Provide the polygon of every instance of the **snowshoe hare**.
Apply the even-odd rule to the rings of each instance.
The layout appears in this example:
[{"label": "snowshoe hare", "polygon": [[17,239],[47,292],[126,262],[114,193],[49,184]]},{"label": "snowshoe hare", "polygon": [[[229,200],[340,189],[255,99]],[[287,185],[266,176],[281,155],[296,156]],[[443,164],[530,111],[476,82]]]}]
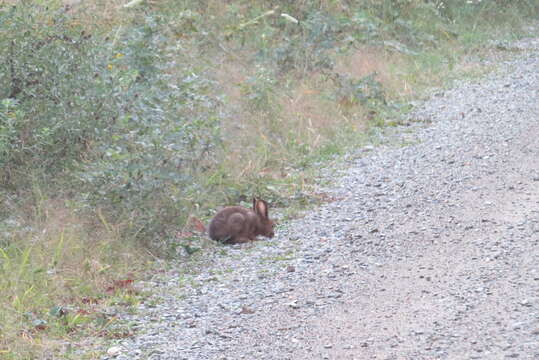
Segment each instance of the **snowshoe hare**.
[{"label": "snowshoe hare", "polygon": [[274,222],[269,219],[268,210],[268,205],[264,200],[253,198],[253,210],[238,206],[227,207],[219,211],[211,221],[209,225],[209,235],[211,239],[227,243],[243,243],[254,240],[258,234],[272,239],[274,235]]}]

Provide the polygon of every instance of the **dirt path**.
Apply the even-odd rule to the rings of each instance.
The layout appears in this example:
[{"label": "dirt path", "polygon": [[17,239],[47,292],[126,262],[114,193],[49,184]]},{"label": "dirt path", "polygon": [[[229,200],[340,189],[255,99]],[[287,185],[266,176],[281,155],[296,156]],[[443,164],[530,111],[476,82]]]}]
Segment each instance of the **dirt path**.
[{"label": "dirt path", "polygon": [[301,325],[304,329],[302,342],[309,345],[296,349],[290,358],[369,359],[435,358],[468,359],[474,358],[499,359],[506,357],[539,358],[539,243],[539,180],[532,175],[539,170],[539,123],[524,127],[504,154],[498,153],[498,158],[484,176],[476,176],[476,168],[464,174],[476,179],[462,184],[446,194],[448,201],[428,206],[424,215],[412,223],[414,228],[436,229],[445,224],[438,236],[426,235],[421,231],[410,233],[410,218],[404,213],[391,215],[392,222],[396,224],[386,235],[391,238],[405,235],[414,246],[404,259],[389,263],[347,279],[347,292],[342,303],[332,307],[319,316]]},{"label": "dirt path", "polygon": [[529,39],[516,45],[521,51],[518,58],[502,65],[504,72],[475,83],[462,83],[454,89],[433,97],[418,109],[412,126],[398,130],[401,146],[389,145],[367,151],[363,149],[348,157],[349,167],[340,174],[334,186],[324,190],[336,199],[282,228],[274,240],[224,248],[209,257],[210,266],[193,275],[171,272],[146,284],[159,294],[155,302],[141,305],[141,314],[126,317],[138,331],[137,336],[120,342],[123,352],[116,358],[137,359],[539,359],[539,39]]}]

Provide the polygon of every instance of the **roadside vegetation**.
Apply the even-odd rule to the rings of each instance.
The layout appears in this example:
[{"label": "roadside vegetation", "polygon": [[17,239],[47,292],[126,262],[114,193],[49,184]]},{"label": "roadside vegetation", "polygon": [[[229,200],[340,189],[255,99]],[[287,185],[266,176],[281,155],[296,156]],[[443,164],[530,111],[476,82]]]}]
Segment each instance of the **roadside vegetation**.
[{"label": "roadside vegetation", "polygon": [[139,1],[84,1],[68,7],[61,1],[0,1],[0,295],[0,359],[26,359],[59,356],[77,358],[81,347],[131,334],[131,329],[115,325],[114,308],[134,305],[145,298],[134,284],[155,259],[215,251],[195,234],[220,205],[247,203],[253,194],[262,197],[287,216],[296,209],[325,198],[313,191],[318,166],[353,148],[377,141],[375,136],[389,126],[399,125],[411,107],[410,102],[455,79],[480,75],[488,70],[479,60],[489,52],[509,50],[502,43],[526,35],[526,23],[539,13],[539,5],[533,0],[450,1],[434,0],[297,1],[189,0]]}]

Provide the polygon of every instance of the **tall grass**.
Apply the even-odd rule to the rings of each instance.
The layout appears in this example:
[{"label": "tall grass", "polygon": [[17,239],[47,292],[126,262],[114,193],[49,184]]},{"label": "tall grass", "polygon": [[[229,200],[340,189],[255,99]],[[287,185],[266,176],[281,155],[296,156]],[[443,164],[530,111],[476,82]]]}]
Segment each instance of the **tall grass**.
[{"label": "tall grass", "polygon": [[78,355],[70,344],[80,342],[83,337],[89,337],[97,341],[127,335],[118,325],[110,310],[116,304],[126,306],[137,303],[137,293],[131,285],[144,265],[144,255],[137,252],[141,249],[130,248],[111,228],[90,223],[79,218],[73,210],[45,200],[34,207],[40,211],[31,223],[27,215],[21,214],[26,217],[20,224],[12,224],[16,229],[4,229],[0,251],[0,350],[2,359],[48,358],[55,357],[67,358]]}]

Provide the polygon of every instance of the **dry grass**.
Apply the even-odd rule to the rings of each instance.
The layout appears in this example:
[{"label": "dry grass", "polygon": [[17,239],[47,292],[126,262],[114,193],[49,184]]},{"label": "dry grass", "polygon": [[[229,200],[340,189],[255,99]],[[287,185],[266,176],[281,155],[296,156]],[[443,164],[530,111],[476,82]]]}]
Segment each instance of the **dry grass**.
[{"label": "dry grass", "polygon": [[380,47],[368,46],[364,46],[350,52],[346,55],[338,58],[336,64],[336,70],[338,73],[345,74],[355,79],[360,79],[373,73],[376,73],[376,80],[381,83],[390,96],[404,98],[414,95],[414,90],[405,77],[406,69],[409,59],[404,55]]},{"label": "dry grass", "polygon": [[[133,15],[126,9],[122,7],[128,1],[122,0],[56,0],[58,1],[50,0],[42,3],[47,6],[49,10],[53,9],[57,7],[59,11],[63,11],[69,14],[71,18],[71,23],[75,26],[81,25],[90,32],[97,30],[103,32],[107,32],[112,30],[121,24],[128,23],[131,19]],[[23,0],[0,0],[0,6],[15,5]]]},{"label": "dry grass", "polygon": [[428,51],[414,56],[400,53],[379,47],[365,46],[350,52],[346,55],[337,57],[335,69],[337,73],[344,74],[354,79],[359,79],[373,73],[377,74],[375,79],[381,83],[388,97],[393,100],[405,102],[421,96],[430,89],[444,87],[454,78],[473,77],[484,73],[490,69],[478,60],[484,50],[477,50],[473,57],[465,53],[467,48],[457,43],[448,43],[437,51]]},{"label": "dry grass", "polygon": [[[327,80],[320,76],[314,76],[309,79],[285,85],[279,82],[271,89],[266,103],[260,107],[254,106],[249,99],[252,84],[249,80],[257,75],[256,70],[238,62],[228,62],[220,67],[215,76],[226,99],[227,112],[231,115],[223,125],[226,152],[222,155],[222,164],[234,182],[240,179],[244,182],[246,178],[257,179],[261,181],[285,181],[289,174],[289,168],[297,159],[299,148],[311,152],[322,146],[347,119],[340,114],[337,104],[323,95]],[[362,129],[363,125],[358,123],[357,130]]]},{"label": "dry grass", "polygon": [[[291,75],[276,79],[275,83],[264,86],[265,73],[248,63],[229,58],[226,62],[222,63],[215,72],[215,78],[225,97],[227,113],[232,115],[223,123],[222,128],[226,144],[226,151],[222,157],[222,166],[231,177],[232,183],[241,182],[248,178],[264,181],[271,180],[284,181],[289,174],[288,167],[300,158],[314,154],[328,144],[343,141],[342,132],[364,133],[368,129],[370,116],[365,108],[356,103],[349,106],[336,97],[335,85],[325,74],[313,73],[303,78]],[[413,91],[395,70],[406,64],[399,55],[376,47],[365,47],[338,58],[334,71],[354,79],[360,79],[376,71],[378,80],[389,93],[411,96]],[[265,100],[260,104],[252,104],[252,97],[260,96]],[[236,58],[248,59],[251,54],[235,54]],[[338,146],[344,148],[345,143]]]},{"label": "dry grass", "polygon": [[338,73],[345,74],[357,79],[370,75],[372,73],[377,73],[377,80],[381,82],[386,86],[391,85],[391,74],[390,70],[391,64],[395,62],[393,54],[383,48],[371,46],[364,46],[358,49],[354,49],[344,56],[338,57],[335,69]]}]

